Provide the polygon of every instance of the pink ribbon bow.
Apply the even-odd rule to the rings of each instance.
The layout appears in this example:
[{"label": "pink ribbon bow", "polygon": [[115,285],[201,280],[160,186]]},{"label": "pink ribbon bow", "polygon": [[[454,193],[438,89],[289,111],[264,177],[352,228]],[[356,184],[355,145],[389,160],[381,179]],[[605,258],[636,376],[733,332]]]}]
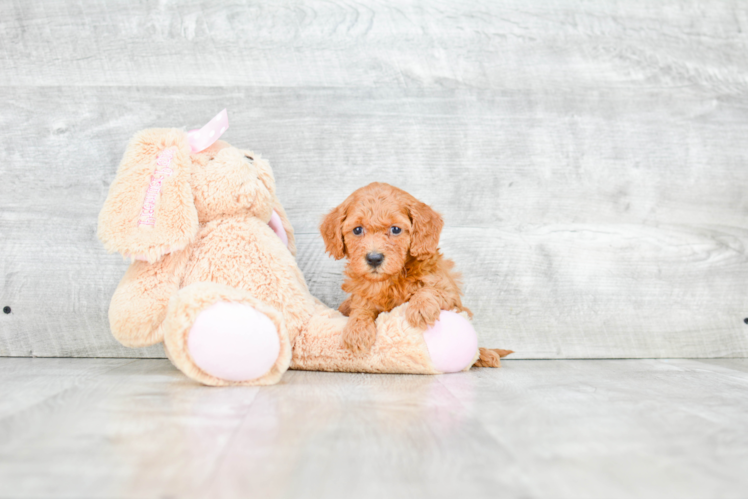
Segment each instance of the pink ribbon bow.
[{"label": "pink ribbon bow", "polygon": [[212,119],[204,126],[200,129],[195,129],[188,132],[188,140],[190,144],[192,153],[197,153],[206,149],[216,142],[223,133],[228,129],[229,125],[228,121],[227,110],[225,108]]}]

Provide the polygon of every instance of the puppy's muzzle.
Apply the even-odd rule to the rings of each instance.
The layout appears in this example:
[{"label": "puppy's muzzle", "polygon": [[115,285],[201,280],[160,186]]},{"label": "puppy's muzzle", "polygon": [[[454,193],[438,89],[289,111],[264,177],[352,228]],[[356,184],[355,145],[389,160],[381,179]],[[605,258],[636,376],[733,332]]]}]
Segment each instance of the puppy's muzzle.
[{"label": "puppy's muzzle", "polygon": [[372,268],[376,268],[381,265],[384,260],[384,254],[377,252],[370,252],[366,254],[365,260]]}]

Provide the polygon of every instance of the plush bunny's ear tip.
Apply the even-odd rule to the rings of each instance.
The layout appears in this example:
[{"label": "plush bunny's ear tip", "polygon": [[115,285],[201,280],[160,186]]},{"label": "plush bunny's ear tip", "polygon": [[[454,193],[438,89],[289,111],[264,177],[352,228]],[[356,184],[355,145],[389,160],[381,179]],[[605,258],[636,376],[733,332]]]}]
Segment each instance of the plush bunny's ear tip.
[{"label": "plush bunny's ear tip", "polygon": [[191,169],[190,147],[185,132],[175,129],[147,129],[136,134],[130,142],[118,169],[99,217],[98,236],[107,250],[142,260],[153,262],[161,258],[164,254],[185,248],[194,238],[199,226],[190,183]]}]

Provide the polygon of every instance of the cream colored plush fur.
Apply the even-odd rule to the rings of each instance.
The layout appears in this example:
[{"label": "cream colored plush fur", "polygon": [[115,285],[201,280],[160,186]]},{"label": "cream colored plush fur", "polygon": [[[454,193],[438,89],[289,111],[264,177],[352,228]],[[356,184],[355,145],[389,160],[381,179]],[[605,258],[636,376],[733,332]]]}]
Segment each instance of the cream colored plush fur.
[{"label": "cream colored plush fur", "polygon": [[[421,331],[412,327],[404,320],[407,303],[377,318],[377,341],[368,355],[354,355],[342,346],[341,337],[346,318],[321,303],[309,293],[304,277],[296,264],[293,228],[275,194],[275,182],[269,164],[250,151],[240,150],[220,141],[199,154],[190,154],[186,134],[178,129],[150,129],[139,132],[129,144],[99,218],[99,236],[106,248],[135,258],[112,297],[109,314],[112,333],[124,346],[137,347],[164,342],[169,359],[188,377],[208,385],[263,385],[276,383],[288,368],[312,370],[436,374]],[[269,317],[276,327],[282,348],[273,369],[258,379],[236,382],[218,379],[202,371],[190,358],[187,342],[190,329],[199,313],[219,301],[246,303]],[[154,227],[138,224],[159,154],[170,147],[174,154],[170,166],[172,173],[161,181],[161,190],[156,202]],[[279,213],[289,241],[287,248],[268,225],[273,210]]]}]

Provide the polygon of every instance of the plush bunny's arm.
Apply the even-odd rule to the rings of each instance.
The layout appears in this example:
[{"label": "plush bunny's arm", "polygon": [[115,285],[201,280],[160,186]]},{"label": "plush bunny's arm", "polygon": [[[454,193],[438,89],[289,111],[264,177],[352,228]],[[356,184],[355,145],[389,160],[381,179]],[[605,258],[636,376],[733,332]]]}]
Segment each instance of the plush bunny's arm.
[{"label": "plush bunny's arm", "polygon": [[152,345],[163,341],[162,325],[170,299],[178,291],[191,252],[189,246],[187,249],[167,255],[155,263],[140,261],[133,262],[119,284],[111,300],[109,312],[110,327],[114,336],[119,342],[128,347],[142,347]]}]

